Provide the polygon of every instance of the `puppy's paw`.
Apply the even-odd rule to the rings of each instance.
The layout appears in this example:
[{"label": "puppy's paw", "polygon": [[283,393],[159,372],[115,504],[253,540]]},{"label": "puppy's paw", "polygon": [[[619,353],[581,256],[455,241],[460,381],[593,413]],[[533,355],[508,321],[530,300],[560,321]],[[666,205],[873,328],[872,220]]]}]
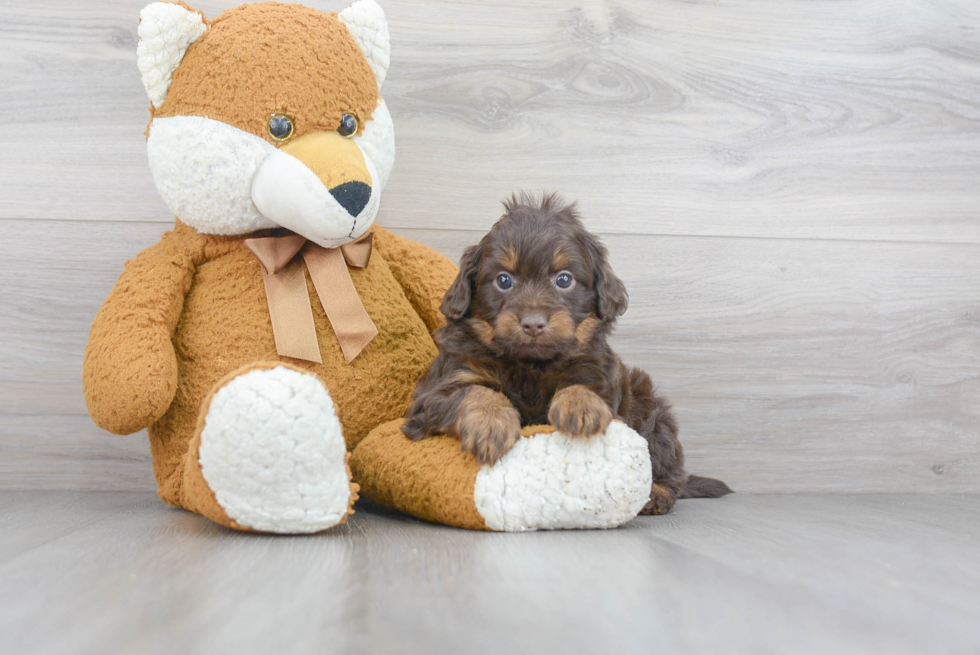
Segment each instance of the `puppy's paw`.
[{"label": "puppy's paw", "polygon": [[463,450],[474,454],[480,463],[492,465],[501,459],[514,445],[520,436],[520,415],[506,397],[499,393],[482,386],[473,386],[467,392],[459,407],[459,415],[456,422],[456,431]]},{"label": "puppy's paw", "polygon": [[651,486],[651,492],[649,500],[640,512],[641,515],[662,515],[667,513],[674,506],[676,499],[676,495],[667,488],[656,483]]},{"label": "puppy's paw", "polygon": [[607,403],[594,392],[582,385],[573,385],[558,391],[552,399],[548,415],[548,421],[559,430],[565,432],[574,437],[587,437],[605,432],[612,419],[612,413]]}]

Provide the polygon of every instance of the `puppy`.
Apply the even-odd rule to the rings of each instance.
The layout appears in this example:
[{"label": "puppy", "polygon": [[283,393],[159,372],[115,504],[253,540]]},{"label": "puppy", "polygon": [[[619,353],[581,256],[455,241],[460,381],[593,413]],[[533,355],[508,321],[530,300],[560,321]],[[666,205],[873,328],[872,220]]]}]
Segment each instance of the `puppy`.
[{"label": "puppy", "polygon": [[648,440],[654,482],[644,514],[665,514],[679,497],[718,497],[732,492],[722,481],[685,474],[683,452],[677,437],[677,423],[666,400],[656,394],[650,377],[641,370],[626,367],[606,342],[618,316],[626,311],[628,298],[623,282],[610,270],[605,247],[580,222],[574,205],[566,205],[557,195],[545,195],[540,202],[525,194],[504,202],[506,213],[477,245],[464,250],[458,275],[442,301],[441,309],[448,323],[434,334],[440,351],[429,371],[418,381],[402,432],[414,440],[438,434],[452,435],[483,464],[494,464],[518,441],[521,426],[548,423],[573,436],[587,437],[604,432],[612,419],[620,419]]}]

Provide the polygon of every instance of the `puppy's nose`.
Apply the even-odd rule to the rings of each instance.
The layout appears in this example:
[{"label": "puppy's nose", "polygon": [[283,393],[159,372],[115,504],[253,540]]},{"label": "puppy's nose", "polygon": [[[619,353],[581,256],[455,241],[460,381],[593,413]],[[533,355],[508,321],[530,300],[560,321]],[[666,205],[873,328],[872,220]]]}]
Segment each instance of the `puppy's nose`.
[{"label": "puppy's nose", "polygon": [[547,324],[547,318],[542,315],[530,315],[521,318],[521,326],[524,332],[528,335],[534,337],[538,336],[545,331]]}]

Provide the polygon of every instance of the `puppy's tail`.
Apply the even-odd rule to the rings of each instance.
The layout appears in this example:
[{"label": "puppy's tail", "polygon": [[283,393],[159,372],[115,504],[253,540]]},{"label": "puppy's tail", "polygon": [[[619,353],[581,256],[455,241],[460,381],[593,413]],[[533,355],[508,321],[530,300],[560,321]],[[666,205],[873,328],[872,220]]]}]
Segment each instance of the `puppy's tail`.
[{"label": "puppy's tail", "polygon": [[679,498],[716,498],[735,492],[723,482],[712,478],[690,475]]}]

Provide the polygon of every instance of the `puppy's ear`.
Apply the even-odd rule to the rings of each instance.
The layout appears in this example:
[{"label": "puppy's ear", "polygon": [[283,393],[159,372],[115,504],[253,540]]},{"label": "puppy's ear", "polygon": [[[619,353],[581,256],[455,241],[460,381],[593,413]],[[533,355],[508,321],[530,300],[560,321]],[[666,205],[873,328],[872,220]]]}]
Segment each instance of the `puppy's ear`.
[{"label": "puppy's ear", "polygon": [[454,281],[447,291],[442,301],[440,310],[448,319],[455,320],[463,318],[469,310],[475,289],[476,280],[483,254],[483,247],[478,245],[466,248],[460,261],[459,272]]},{"label": "puppy's ear", "polygon": [[613,321],[627,310],[628,303],[628,295],[624,283],[612,270],[608,260],[608,252],[604,245],[593,235],[584,231],[580,236],[586,251],[593,274],[593,285],[596,295],[596,313],[601,320]]}]

